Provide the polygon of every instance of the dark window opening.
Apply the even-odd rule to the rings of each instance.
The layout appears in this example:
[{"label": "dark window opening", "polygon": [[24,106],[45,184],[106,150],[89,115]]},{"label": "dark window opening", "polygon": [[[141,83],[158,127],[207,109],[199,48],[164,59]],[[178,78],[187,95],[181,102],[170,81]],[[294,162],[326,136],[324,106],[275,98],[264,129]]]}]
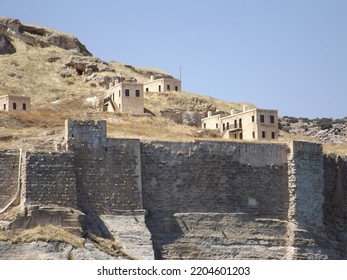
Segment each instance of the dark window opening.
[{"label": "dark window opening", "polygon": [[252,134],[253,139],[255,139],[255,131],[253,131]]},{"label": "dark window opening", "polygon": [[237,134],[235,132],[234,137],[236,140],[237,138]]},{"label": "dark window opening", "polygon": [[218,123],[216,123],[216,127],[218,130]]},{"label": "dark window opening", "polygon": [[229,130],[229,122],[227,122],[227,130]]},{"label": "dark window opening", "polygon": [[237,120],[234,120],[234,128],[237,128]]},{"label": "dark window opening", "polygon": [[242,128],[242,119],[239,119],[239,128]]},{"label": "dark window opening", "polygon": [[13,106],[13,110],[16,110],[16,103],[14,101]]},{"label": "dark window opening", "polygon": [[125,96],[130,96],[130,90],[129,89],[125,89]]},{"label": "dark window opening", "polygon": [[262,123],[266,122],[265,121],[264,115],[260,115],[260,122]]},{"label": "dark window opening", "polygon": [[204,123],[204,129],[206,129],[206,123]]},{"label": "dark window opening", "polygon": [[27,104],[23,103],[23,110],[26,110],[26,105]]},{"label": "dark window opening", "polygon": [[274,116],[272,115],[270,115],[270,123],[274,123]]},{"label": "dark window opening", "polygon": [[225,131],[225,123],[223,123],[223,131]]},{"label": "dark window opening", "polygon": [[275,132],[272,132],[271,135],[272,139],[275,139]]},{"label": "dark window opening", "polygon": [[175,86],[175,91],[178,91],[178,86]]},{"label": "dark window opening", "polygon": [[254,122],[255,121],[255,117],[253,115],[251,118],[252,122]]},{"label": "dark window opening", "polygon": [[136,94],[135,92],[136,97],[140,97],[140,90],[136,90]]},{"label": "dark window opening", "polygon": [[119,90],[119,98],[121,95],[121,90]]},{"label": "dark window opening", "polygon": [[170,85],[167,85],[167,91],[170,91]]},{"label": "dark window opening", "polygon": [[6,110],[6,104],[3,105],[4,110]]},{"label": "dark window opening", "polygon": [[243,139],[243,135],[241,131],[240,136],[241,141]]},{"label": "dark window opening", "polygon": [[262,131],[262,138],[266,138],[266,134],[265,131]]},{"label": "dark window opening", "polygon": [[105,151],[107,152],[107,147],[105,147]]},{"label": "dark window opening", "polygon": [[149,88],[146,88],[146,92],[150,91],[149,90]]},{"label": "dark window opening", "polygon": [[161,85],[159,85],[158,88],[158,92],[161,92]]}]

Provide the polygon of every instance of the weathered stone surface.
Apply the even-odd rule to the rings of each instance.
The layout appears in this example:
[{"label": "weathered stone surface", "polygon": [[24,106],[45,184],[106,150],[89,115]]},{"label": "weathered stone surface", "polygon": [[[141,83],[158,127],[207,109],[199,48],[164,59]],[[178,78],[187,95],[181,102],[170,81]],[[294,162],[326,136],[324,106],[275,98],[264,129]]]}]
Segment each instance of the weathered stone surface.
[{"label": "weathered stone surface", "polygon": [[3,34],[15,37],[19,39],[23,42],[29,45],[40,47],[56,46],[68,50],[72,50],[77,52],[83,55],[90,56],[92,55],[81,42],[75,37],[69,34],[57,32],[52,30],[34,26],[22,24],[19,20],[2,17],[0,17],[0,35]]},{"label": "weathered stone surface", "polygon": [[16,52],[16,50],[14,46],[12,44],[8,37],[4,35],[1,35],[1,32],[0,35],[0,54],[12,54]]}]

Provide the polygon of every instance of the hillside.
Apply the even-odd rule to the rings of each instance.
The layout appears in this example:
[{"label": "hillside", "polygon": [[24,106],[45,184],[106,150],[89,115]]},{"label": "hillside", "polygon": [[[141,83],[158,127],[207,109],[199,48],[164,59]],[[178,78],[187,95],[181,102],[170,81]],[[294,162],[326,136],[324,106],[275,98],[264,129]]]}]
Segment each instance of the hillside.
[{"label": "hillside", "polygon": [[[168,74],[156,69],[136,67],[119,62],[106,62],[92,56],[86,48],[76,38],[71,35],[34,26],[21,24],[18,20],[0,18],[0,34],[1,38],[0,61],[3,70],[0,74],[0,95],[11,94],[23,95],[31,97],[32,107],[31,112],[24,114],[0,112],[0,147],[15,148],[22,146],[27,149],[51,149],[54,142],[60,140],[65,119],[69,118],[76,119],[106,119],[108,123],[109,133],[112,137],[121,137],[153,139],[192,139],[205,136],[197,133],[198,128],[194,126],[179,124],[168,118],[161,116],[161,112],[174,109],[180,112],[193,111],[200,117],[206,115],[207,110],[215,110],[229,111],[234,108],[239,110],[243,104],[226,102],[212,98],[184,92],[166,94],[146,93],[145,98],[145,109],[152,114],[141,116],[119,115],[103,113],[100,108],[100,104],[96,104],[87,100],[101,99],[109,83],[117,79],[124,80],[136,80],[140,82],[148,81],[151,75],[158,77],[172,77]],[[52,36],[56,40],[48,40]],[[9,54],[8,49],[12,50]]]},{"label": "hillside", "polygon": [[[21,146],[26,149],[53,149],[55,142],[60,142],[65,119],[107,119],[109,135],[113,137],[151,139],[176,140],[189,140],[199,138],[219,137],[215,134],[201,133],[199,125],[201,117],[206,116],[208,110],[228,112],[232,109],[241,109],[244,104],[227,102],[213,98],[185,92],[173,93],[145,93],[145,108],[148,113],[142,116],[137,116],[103,113],[97,100],[101,100],[110,82],[117,80],[135,80],[139,82],[147,82],[151,76],[160,77],[173,77],[158,69],[138,67],[115,61],[106,62],[94,57],[77,38],[69,34],[36,26],[23,24],[16,20],[0,17],[0,61],[2,68],[0,75],[0,95],[11,94],[23,95],[31,97],[32,107],[31,112],[24,114],[0,112],[0,148],[17,148]],[[322,142],[326,151],[347,154],[346,125],[335,129],[327,128],[322,129],[313,122],[307,123],[289,123],[282,119],[283,129],[280,133],[280,142],[296,139]],[[252,103],[247,106],[252,107]]]}]

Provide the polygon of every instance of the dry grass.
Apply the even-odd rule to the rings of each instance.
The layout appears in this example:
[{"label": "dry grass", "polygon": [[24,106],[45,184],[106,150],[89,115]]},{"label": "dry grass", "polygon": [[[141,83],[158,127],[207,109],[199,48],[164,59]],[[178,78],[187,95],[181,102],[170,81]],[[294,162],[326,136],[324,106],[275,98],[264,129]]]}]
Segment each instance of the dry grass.
[{"label": "dry grass", "polygon": [[136,259],[125,252],[123,246],[119,243],[117,241],[108,239],[102,238],[90,233],[87,233],[86,236],[88,238],[92,241],[99,250],[104,252],[108,254],[109,255],[117,257],[121,256],[126,258],[130,260],[134,260]]},{"label": "dry grass", "polygon": [[76,236],[59,227],[55,227],[51,225],[45,226],[40,226],[30,229],[19,230],[11,231],[0,231],[0,241],[9,241],[15,244],[28,243],[37,241],[52,242],[63,242],[71,245],[77,248],[80,248],[84,246],[84,239]]}]

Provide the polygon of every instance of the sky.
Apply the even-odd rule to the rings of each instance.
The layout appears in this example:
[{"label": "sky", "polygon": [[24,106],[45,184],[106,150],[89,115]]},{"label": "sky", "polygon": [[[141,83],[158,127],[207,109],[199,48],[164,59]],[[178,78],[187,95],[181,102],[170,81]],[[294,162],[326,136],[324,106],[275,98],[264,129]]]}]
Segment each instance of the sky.
[{"label": "sky", "polygon": [[183,91],[195,93],[233,102],[249,102],[260,108],[278,109],[279,116],[347,118],[347,0],[215,0],[211,1],[183,0],[100,0],[96,1],[84,0],[61,0],[57,1],[35,0],[0,0],[0,15],[18,19],[24,24],[33,24],[74,34],[93,55],[107,61],[118,61],[136,66],[159,68],[177,78],[181,75]]}]

